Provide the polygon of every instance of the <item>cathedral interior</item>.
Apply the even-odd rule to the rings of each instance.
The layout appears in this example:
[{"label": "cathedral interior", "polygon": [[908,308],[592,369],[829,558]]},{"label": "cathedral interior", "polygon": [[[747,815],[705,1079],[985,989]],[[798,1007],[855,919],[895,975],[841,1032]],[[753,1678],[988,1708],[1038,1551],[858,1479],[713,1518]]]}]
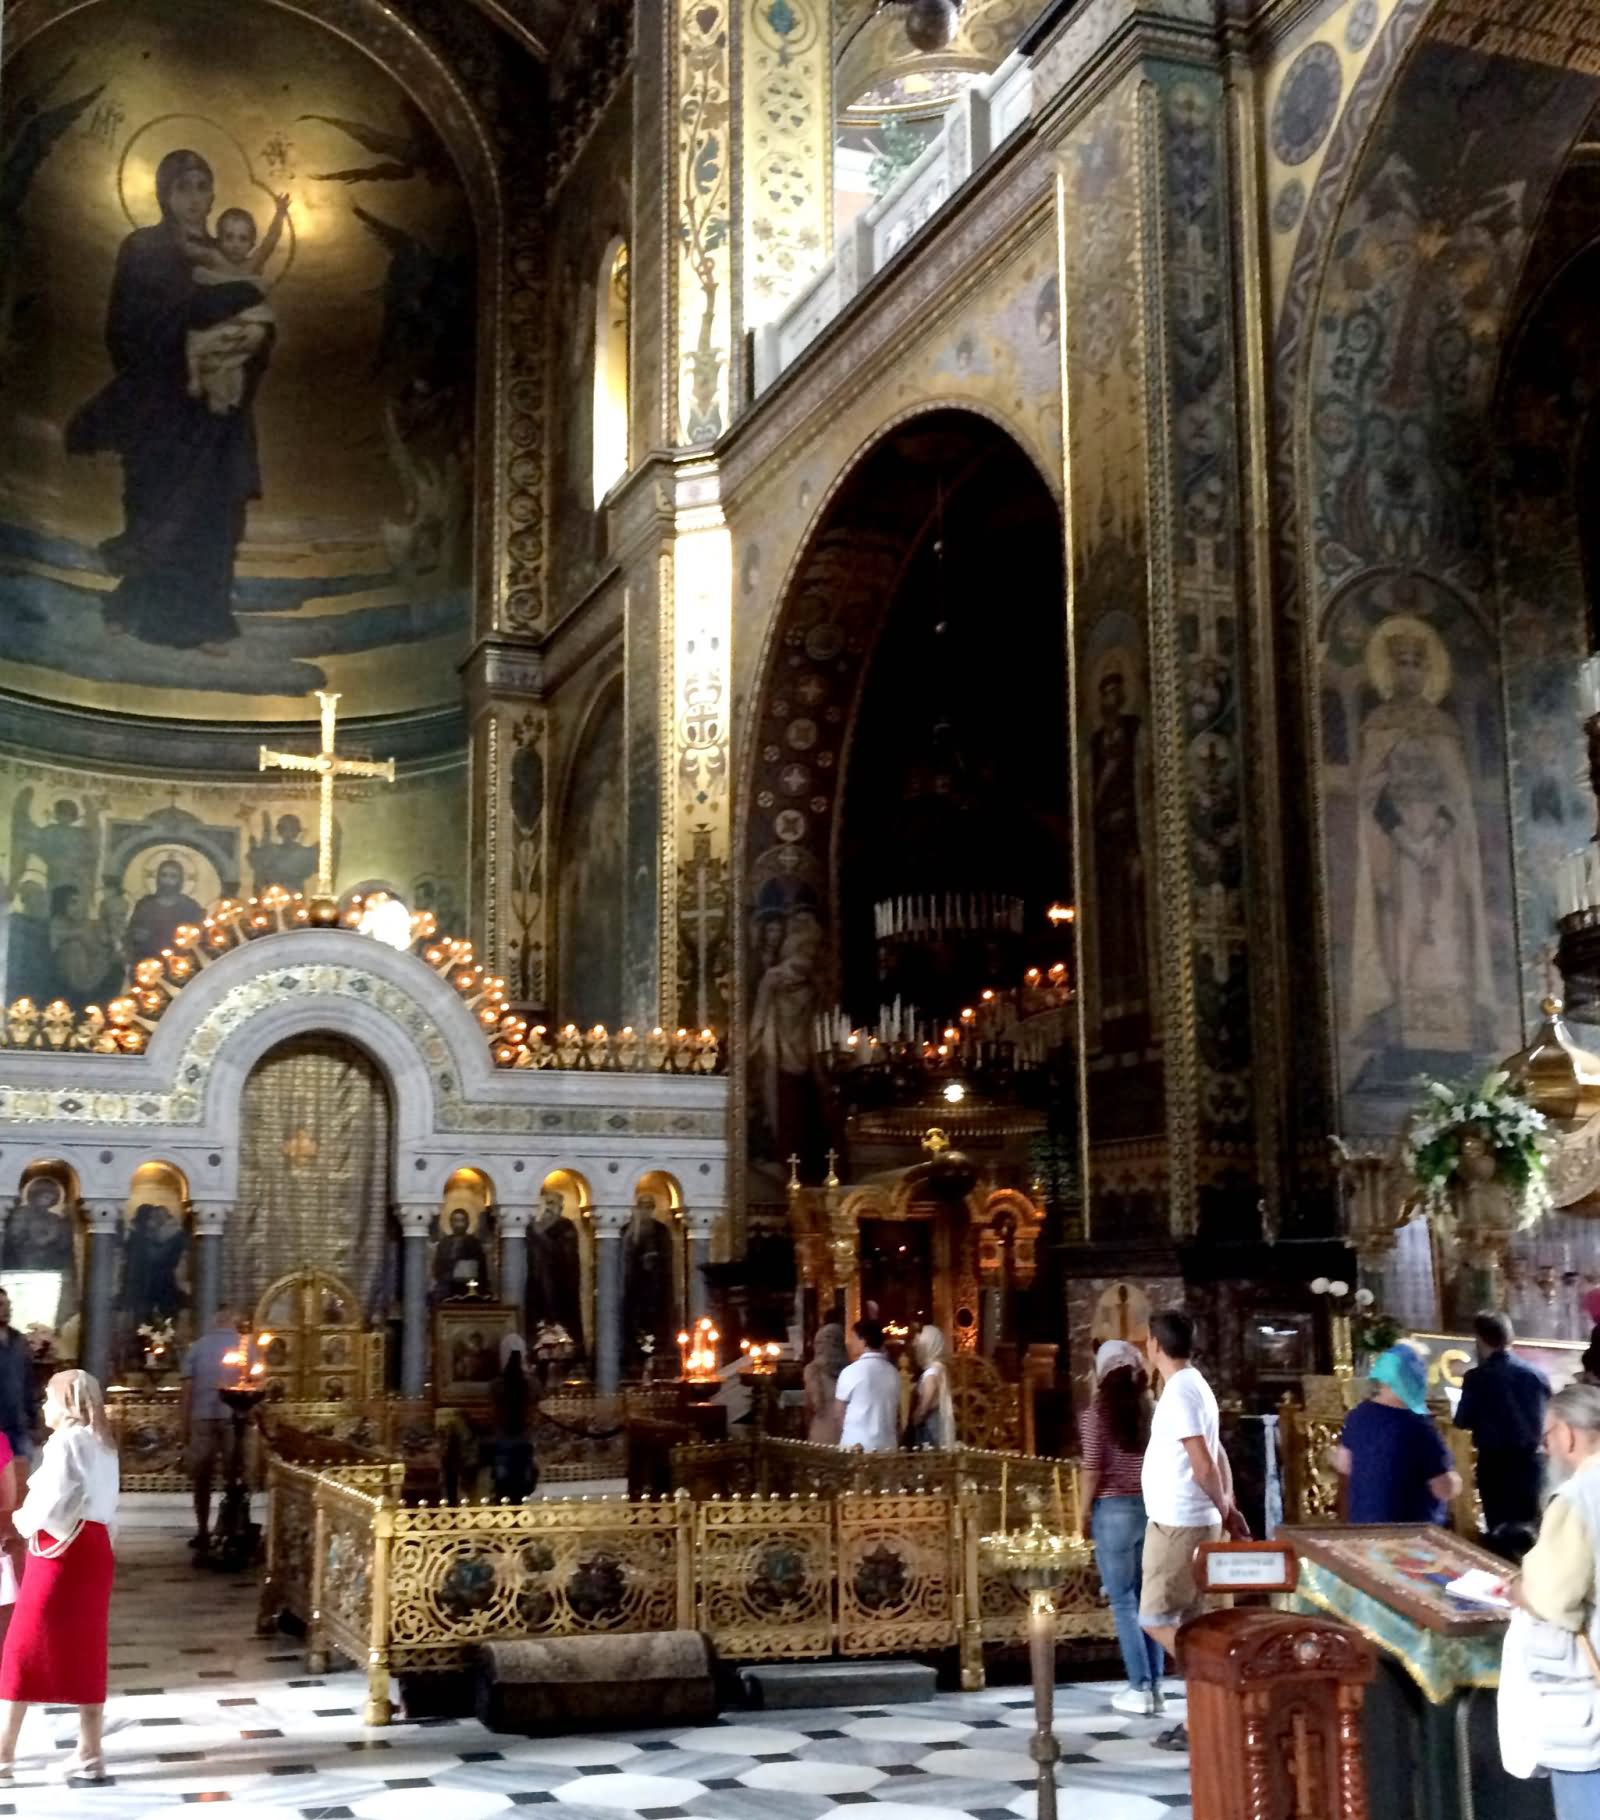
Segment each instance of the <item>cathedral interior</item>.
[{"label": "cathedral interior", "polygon": [[[85,1365],[140,1409],[149,1488],[184,1484],[161,1413],[182,1348],[232,1307],[275,1335],[265,1372],[284,1407],[362,1406],[384,1445],[479,1401],[503,1334],[526,1333],[551,1408],[645,1407],[744,1361],[759,1420],[783,1432],[817,1328],[831,1317],[947,1336],[971,1446],[1071,1461],[1099,1347],[1186,1305],[1259,1501],[1275,1469],[1261,1431],[1403,1332],[1451,1389],[1479,1307],[1502,1307],[1555,1376],[1575,1372],[1600,1274],[1600,520],[1600,352],[1587,301],[1600,264],[1600,7],[1557,0],[4,0],[0,76],[0,1280],[46,1358]],[[1496,1150],[1499,1094],[1537,1114],[1539,1142]]]}]

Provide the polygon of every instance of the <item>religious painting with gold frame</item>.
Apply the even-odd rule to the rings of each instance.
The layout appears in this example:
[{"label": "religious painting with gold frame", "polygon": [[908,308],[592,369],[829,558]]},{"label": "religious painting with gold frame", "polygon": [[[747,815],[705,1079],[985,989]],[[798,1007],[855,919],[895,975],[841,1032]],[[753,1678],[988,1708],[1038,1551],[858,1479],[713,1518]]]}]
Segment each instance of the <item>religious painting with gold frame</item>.
[{"label": "religious painting with gold frame", "polygon": [[[1414,1332],[1406,1341],[1425,1356],[1430,1396],[1443,1390],[1453,1410],[1459,1397],[1465,1373],[1478,1362],[1474,1336]],[[1554,1389],[1560,1389],[1570,1382],[1581,1368],[1584,1341],[1526,1339],[1518,1335],[1513,1347],[1518,1356],[1543,1371]]]},{"label": "religious painting with gold frame", "polygon": [[433,1328],[435,1400],[440,1405],[484,1403],[489,1399],[492,1384],[500,1369],[500,1347],[504,1338],[521,1332],[521,1311],[508,1304],[463,1301],[444,1305],[435,1311]]}]

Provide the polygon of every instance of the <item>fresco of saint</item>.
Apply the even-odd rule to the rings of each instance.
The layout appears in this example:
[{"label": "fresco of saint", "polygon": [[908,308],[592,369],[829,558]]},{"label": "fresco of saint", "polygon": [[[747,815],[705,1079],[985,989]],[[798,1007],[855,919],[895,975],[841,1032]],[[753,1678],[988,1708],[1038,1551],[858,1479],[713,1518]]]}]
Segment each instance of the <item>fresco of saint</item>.
[{"label": "fresco of saint", "polygon": [[1443,703],[1450,689],[1450,658],[1436,630],[1413,616],[1393,616],[1375,628],[1367,648],[1367,670],[1380,699],[1360,728],[1356,793],[1359,823],[1350,1010],[1350,1031],[1360,1039],[1376,1018],[1385,1020],[1389,1039],[1411,1050],[1466,1053],[1475,1047],[1475,1014],[1498,1014],[1478,824],[1463,730]]}]

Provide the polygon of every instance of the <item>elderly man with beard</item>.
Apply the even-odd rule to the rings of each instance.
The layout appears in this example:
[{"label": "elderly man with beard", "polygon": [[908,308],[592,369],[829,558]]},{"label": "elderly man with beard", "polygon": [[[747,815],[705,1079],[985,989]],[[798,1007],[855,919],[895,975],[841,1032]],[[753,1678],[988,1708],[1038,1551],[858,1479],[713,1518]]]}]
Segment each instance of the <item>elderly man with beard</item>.
[{"label": "elderly man with beard", "polygon": [[1538,1540],[1523,1561],[1521,1575],[1504,1589],[1515,1607],[1505,1642],[1500,1678],[1499,1725],[1502,1757],[1508,1773],[1525,1779],[1549,1773],[1557,1820],[1600,1820],[1600,1617],[1597,1613],[1597,1558],[1600,1554],[1600,1387],[1575,1382],[1550,1399],[1542,1432],[1552,1475],[1559,1480],[1545,1512]]}]

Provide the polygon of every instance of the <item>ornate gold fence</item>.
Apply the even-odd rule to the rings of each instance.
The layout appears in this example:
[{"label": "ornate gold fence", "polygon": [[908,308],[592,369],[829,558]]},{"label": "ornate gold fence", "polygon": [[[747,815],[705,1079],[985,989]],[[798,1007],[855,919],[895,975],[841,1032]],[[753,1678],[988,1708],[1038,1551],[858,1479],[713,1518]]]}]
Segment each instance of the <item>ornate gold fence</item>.
[{"label": "ornate gold fence", "polygon": [[107,1416],[120,1457],[122,1490],[136,1492],[186,1490],[190,1484],[185,1460],[186,1438],[180,1415],[180,1389],[173,1387],[143,1391],[115,1388],[107,1395]]},{"label": "ornate gold fence", "polygon": [[399,1508],[391,1511],[387,1650],[394,1672],[449,1669],[461,1666],[471,1646],[490,1638],[655,1632],[693,1626],[693,1509],[686,1501],[607,1499]]},{"label": "ornate gold fence", "polygon": [[[265,1627],[289,1613],[307,1626],[314,1669],[333,1652],[369,1667],[368,1723],[388,1722],[390,1674],[460,1670],[476,1643],[522,1637],[645,1633],[698,1626],[728,1659],[801,1659],[960,1649],[964,1686],[983,1686],[983,1649],[1025,1642],[1027,1601],[982,1565],[979,1537],[1000,1526],[1003,1496],[1010,1526],[1025,1521],[1024,1500],[1064,1481],[1063,1517],[1072,1511],[1075,1463],[1029,1461],[1018,1486],[1006,1456],[911,1456],[934,1483],[891,1490],[843,1487],[831,1493],[692,1498],[685,1489],[669,1499],[573,1499],[526,1504],[402,1505],[403,1463],[311,1466],[271,1460],[267,1575],[260,1610]],[[1092,1568],[1058,1588],[1061,1637],[1107,1639],[1115,1633]],[[768,1451],[768,1471],[827,1469],[876,1476],[884,1462],[812,1448],[799,1459]],[[687,1448],[693,1471],[756,1471],[756,1448]]]},{"label": "ornate gold fence", "polygon": [[835,1501],[838,1542],[838,1647],[845,1656],[942,1649],[958,1642],[956,1608],[961,1559],[956,1533],[957,1507],[947,1494],[936,1492],[861,1494],[847,1492]]},{"label": "ornate gold fence", "polygon": [[802,1499],[797,1494],[784,1501],[732,1499],[695,1504],[699,1627],[713,1636],[724,1656],[740,1659],[813,1659],[831,1654],[836,1555],[834,1504],[814,1496]]}]

